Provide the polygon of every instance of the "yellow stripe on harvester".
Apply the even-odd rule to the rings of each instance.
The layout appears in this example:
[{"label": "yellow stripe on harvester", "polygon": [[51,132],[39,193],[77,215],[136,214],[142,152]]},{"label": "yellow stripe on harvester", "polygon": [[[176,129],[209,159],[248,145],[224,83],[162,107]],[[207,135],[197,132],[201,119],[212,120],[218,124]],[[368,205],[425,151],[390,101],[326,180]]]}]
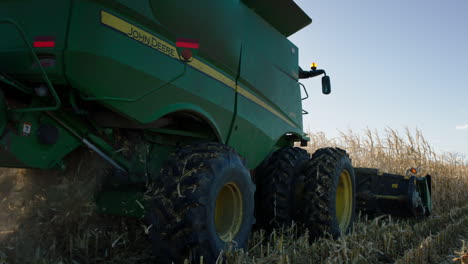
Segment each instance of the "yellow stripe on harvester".
[{"label": "yellow stripe on harvester", "polygon": [[232,80],[223,74],[204,63],[199,60],[195,58],[193,58],[193,60],[187,63],[189,64],[189,65],[219,81],[231,88],[235,90],[235,81]]},{"label": "yellow stripe on harvester", "polygon": [[243,88],[239,86],[237,86],[237,92],[267,110],[283,120],[284,121],[290,125],[294,127],[296,127],[293,123],[289,121],[286,117],[277,111],[269,105],[264,102],[257,97],[252,94]]},{"label": "yellow stripe on harvester", "polygon": [[[176,47],[160,39],[144,30],[137,27],[127,22],[122,19],[107,12],[101,10],[101,23],[108,26],[145,45],[171,57],[175,59],[180,60]],[[296,127],[290,120],[272,107],[257,97],[238,85],[233,80],[210,66],[195,58],[187,64],[224,84],[250,100],[278,117],[290,125]]]}]

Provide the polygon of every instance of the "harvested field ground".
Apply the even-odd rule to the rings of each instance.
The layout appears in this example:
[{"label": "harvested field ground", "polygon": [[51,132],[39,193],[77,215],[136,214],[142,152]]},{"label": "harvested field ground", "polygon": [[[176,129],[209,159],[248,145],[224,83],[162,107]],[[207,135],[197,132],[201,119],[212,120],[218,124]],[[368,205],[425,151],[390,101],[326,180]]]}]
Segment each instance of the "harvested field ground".
[{"label": "harvested field ground", "polygon": [[[295,225],[267,234],[258,229],[252,236],[247,252],[227,250],[220,262],[229,263],[455,263],[468,262],[468,163],[456,154],[436,154],[418,130],[411,134],[408,130],[402,136],[393,130],[387,130],[382,136],[369,131],[363,136],[357,136],[351,132],[344,134],[339,138],[330,140],[320,133],[311,135],[312,144],[306,149],[311,152],[320,147],[339,146],[349,151],[355,167],[375,167],[387,172],[404,174],[408,167],[420,167],[422,176],[428,173],[433,177],[434,214],[430,217],[418,219],[397,219],[387,216],[372,218],[362,215],[356,220],[353,231],[337,240],[326,238],[310,242],[305,229]],[[143,221],[139,219],[116,217],[96,214],[93,199],[99,180],[94,176],[103,174],[102,162],[90,152],[85,152],[87,158],[70,157],[73,164],[65,172],[51,172],[21,169],[0,169],[0,264],[15,263],[159,263],[152,256]]]}]

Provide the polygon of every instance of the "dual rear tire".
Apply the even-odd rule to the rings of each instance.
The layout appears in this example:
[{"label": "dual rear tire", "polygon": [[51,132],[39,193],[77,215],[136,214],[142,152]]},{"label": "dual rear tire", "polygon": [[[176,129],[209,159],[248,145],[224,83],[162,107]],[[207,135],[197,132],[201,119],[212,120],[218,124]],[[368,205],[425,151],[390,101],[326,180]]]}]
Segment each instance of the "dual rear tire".
[{"label": "dual rear tire", "polygon": [[294,181],[300,173],[302,167],[310,158],[309,154],[304,150],[296,147],[284,147],[275,152],[260,165],[257,169],[256,179],[257,191],[255,195],[255,206],[256,210],[257,226],[271,232],[272,229],[281,227],[284,225],[289,225],[294,221],[293,216],[294,212],[298,209],[294,197]]},{"label": "dual rear tire", "polygon": [[311,158],[303,168],[300,178],[301,186],[301,198],[300,205],[302,212],[298,215],[297,220],[305,225],[309,230],[311,237],[315,238],[321,236],[326,233],[330,234],[335,238],[349,231],[355,218],[355,192],[355,176],[351,161],[348,155],[344,150],[337,148],[324,148],[316,151]]},{"label": "dual rear tire", "polygon": [[216,143],[201,143],[180,148],[170,155],[163,167],[157,182],[148,194],[150,198],[148,218],[151,225],[149,236],[153,243],[155,255],[160,263],[182,263],[186,258],[191,262],[199,262],[202,257],[205,263],[214,263],[228,244],[236,248],[245,248],[255,221],[254,212],[254,199],[259,226],[269,230],[289,224],[293,221],[303,223],[314,238],[327,232],[336,237],[348,230],[353,221],[355,200],[354,173],[349,157],[343,150],[335,148],[320,149],[309,160],[309,155],[303,149],[290,147],[283,148],[272,154],[256,171],[257,194],[249,172],[240,156],[230,147]]},{"label": "dual rear tire", "polygon": [[315,238],[327,233],[336,238],[349,230],[352,224],[355,214],[355,176],[351,161],[344,150],[337,148],[325,148],[317,150],[310,160],[307,153],[299,148],[285,147],[272,154],[258,169],[256,201],[256,216],[260,227],[269,230],[290,225],[293,221],[304,225],[309,229],[310,237]]}]

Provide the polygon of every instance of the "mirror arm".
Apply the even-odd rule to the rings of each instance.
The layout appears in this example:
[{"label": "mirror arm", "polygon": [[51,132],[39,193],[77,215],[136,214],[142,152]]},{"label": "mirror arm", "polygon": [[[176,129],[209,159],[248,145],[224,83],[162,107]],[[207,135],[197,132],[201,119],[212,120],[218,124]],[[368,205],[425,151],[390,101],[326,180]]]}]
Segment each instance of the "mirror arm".
[{"label": "mirror arm", "polygon": [[326,76],[326,74],[325,70],[320,69],[308,71],[304,71],[301,69],[299,69],[299,79],[303,79],[312,78],[320,75],[323,74]]}]

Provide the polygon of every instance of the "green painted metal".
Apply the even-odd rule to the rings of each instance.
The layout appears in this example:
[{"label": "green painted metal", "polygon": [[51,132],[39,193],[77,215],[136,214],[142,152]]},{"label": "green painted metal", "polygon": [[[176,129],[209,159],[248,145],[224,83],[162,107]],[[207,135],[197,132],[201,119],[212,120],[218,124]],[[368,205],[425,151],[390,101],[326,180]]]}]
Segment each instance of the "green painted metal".
[{"label": "green painted metal", "polygon": [[14,79],[3,73],[0,73],[0,81],[12,87],[17,89],[26,94],[31,94],[34,92],[20,83],[15,82]]},{"label": "green painted metal", "polygon": [[[8,19],[0,19],[0,24],[10,24],[17,30],[21,37],[26,47],[30,54],[33,58],[33,60],[37,66],[40,70],[42,77],[48,88],[48,89],[52,94],[55,101],[55,106],[38,107],[34,107],[22,108],[13,109],[12,111],[19,112],[24,112],[47,111],[51,111],[59,109],[61,104],[60,98],[58,97],[57,93],[54,88],[48,77],[48,76],[39,60],[37,55],[30,44],[24,31],[15,21]],[[23,91],[22,87],[17,85],[13,82],[10,82],[14,87]]]},{"label": "green painted metal", "polygon": [[[254,2],[226,1],[221,2],[213,0],[182,5],[175,1],[150,1],[146,3],[134,3],[130,1],[77,1],[71,6],[65,2],[54,6],[54,10],[70,10],[60,13],[60,18],[66,20],[68,27],[46,25],[55,29],[57,47],[52,51],[63,52],[63,62],[57,67],[65,71],[63,75],[71,87],[87,100],[96,100],[112,110],[141,123],[150,123],[169,113],[186,109],[180,108],[181,103],[201,109],[221,136],[223,142],[231,132],[230,144],[247,158],[252,168],[261,162],[267,153],[272,151],[280,138],[287,133],[302,135],[302,121],[301,106],[298,100],[300,92],[297,82],[298,60],[298,50],[278,29],[267,14],[260,16],[249,8],[258,5]],[[145,31],[174,47],[176,37],[188,37],[201,40],[197,59],[250,93],[270,108],[258,107],[258,103],[236,92],[236,87],[232,87],[185,63],[120,32],[102,22],[102,10],[117,17],[141,31]],[[28,18],[18,17],[28,30],[28,39],[40,34],[39,30],[29,25]],[[252,109],[266,113],[257,116],[270,115],[267,122],[253,114]],[[247,141],[262,142],[262,150],[256,150],[254,144],[245,145]],[[302,20],[304,15],[297,6],[287,12],[296,12]],[[271,109],[280,114],[283,118],[271,113]],[[275,5],[280,6],[286,2],[276,1]],[[292,21],[293,27],[298,27],[296,21]],[[306,18],[301,24],[308,23]]]},{"label": "green painted metal", "polygon": [[212,138],[212,134],[208,133],[197,132],[189,131],[176,130],[168,129],[150,129],[150,131],[158,133],[173,135],[196,138],[202,139],[206,139],[217,140],[214,138]]},{"label": "green painted metal", "polygon": [[[80,143],[76,138],[65,129],[61,127],[52,119],[44,113],[31,112],[25,113],[18,113],[12,121],[17,125],[14,127],[7,127],[4,133],[0,139],[0,150],[2,154],[0,157],[1,165],[5,167],[26,167],[47,169],[56,168],[61,168],[62,164],[62,159],[69,153],[78,147]],[[50,125],[56,127],[58,132],[58,138],[56,144],[44,144],[39,138],[39,128],[44,125]],[[3,155],[4,152],[13,154],[14,159],[9,155]]]},{"label": "green painted metal", "polygon": [[[249,164],[254,167],[262,161],[266,153],[271,151],[280,137],[289,132],[301,134],[302,118],[300,100],[300,92],[296,77],[298,68],[297,48],[279,32],[243,4],[235,1],[220,2],[214,1],[180,6],[177,1],[152,1],[150,8],[158,20],[151,23],[145,19],[133,19],[132,13],[137,7],[140,12],[144,5],[132,6],[132,10],[107,10],[112,14],[139,28],[144,30],[173,45],[176,37],[190,37],[200,39],[200,60],[234,81],[240,75],[240,85],[252,88],[252,94],[279,112],[296,126],[284,125],[284,121],[273,115],[272,122],[266,122],[249,112],[243,110],[259,107],[250,100],[238,100],[238,113],[234,112],[236,94],[234,89],[191,67],[184,70],[187,65],[110,28],[99,24],[99,13],[108,2],[78,2],[74,6],[73,13],[90,15],[72,16],[70,32],[69,47],[66,51],[67,76],[73,86],[89,97],[114,98],[139,98],[137,102],[104,101],[103,104],[131,118],[143,123],[148,123],[160,118],[167,113],[180,110],[177,106],[182,102],[197,106],[210,114],[223,139],[226,139],[230,129],[236,127],[227,122],[234,115],[238,119],[237,130],[233,131],[229,143],[249,160]],[[151,30],[157,22],[172,31],[181,33],[166,38]],[[256,150],[254,144],[249,144],[251,148],[243,147],[246,141],[268,141],[263,151]],[[208,16],[205,12],[196,12],[199,10],[212,10]],[[96,36],[91,44],[88,39],[89,35]],[[94,65],[81,66],[92,60]],[[268,115],[272,115],[269,111],[261,108],[257,111],[266,111]],[[176,17],[186,17],[182,21]],[[221,23],[211,23],[215,19]],[[129,7],[128,2],[120,1]],[[257,137],[252,137],[252,130]],[[148,96],[141,98],[142,93]],[[219,15],[225,19],[218,19]],[[96,74],[102,78],[95,78]]]},{"label": "green painted metal", "polygon": [[86,101],[112,101],[131,102],[135,102],[140,100],[148,96],[152,93],[161,88],[174,82],[185,74],[186,70],[186,65],[183,72],[177,76],[170,80],[165,83],[164,83],[149,90],[140,95],[137,95],[131,98],[120,97],[102,96],[94,97],[90,97],[82,96],[81,98]]},{"label": "green painted metal", "polygon": [[[63,49],[66,47],[69,17],[71,9],[71,1],[67,0],[46,0],[42,1],[28,0],[21,1],[0,1],[0,20],[7,20],[12,21],[17,24],[24,33],[24,36],[31,46],[35,37],[42,36],[52,36],[55,40],[55,47],[49,48],[33,49],[39,58],[54,58],[57,62],[55,66],[46,69],[47,75],[54,86],[67,84],[63,69]],[[6,24],[0,24],[0,31],[3,35],[0,39],[0,72],[6,73],[18,80],[32,82],[43,82],[43,77],[40,68],[33,66],[35,62],[21,34],[10,22]]]},{"label": "green painted metal", "polygon": [[[45,113],[56,122],[56,124],[73,136],[75,140],[79,141],[83,145],[94,151],[117,169],[126,173],[136,173],[131,169],[137,166],[130,160],[124,157],[111,145],[102,137],[90,132],[91,127],[87,127],[69,115],[62,113],[55,114],[50,112]],[[100,133],[109,136],[109,129],[103,129]],[[110,130],[110,134],[112,134],[112,130]]]},{"label": "green painted metal", "polygon": [[[0,1],[0,21],[8,22],[0,25],[0,71],[9,79],[0,83],[0,90],[5,92],[5,100],[0,99],[0,165],[11,167],[53,168],[61,166],[63,158],[78,147],[92,145],[93,150],[110,159],[128,172],[128,181],[121,184],[141,184],[157,176],[166,157],[176,146],[198,141],[214,140],[232,146],[247,160],[248,168],[253,169],[275,150],[303,138],[300,88],[298,84],[298,48],[285,37],[310,23],[310,19],[290,0],[273,0],[269,11],[267,1],[237,0],[174,1],[88,0],[48,0],[40,1],[26,0],[22,1]],[[198,39],[200,46],[187,61],[180,56],[184,49],[176,47],[177,37]],[[41,143],[38,127],[46,123],[59,130],[58,141],[52,144]],[[33,47],[32,43],[37,36],[51,36],[54,40],[54,47],[41,48]],[[100,200],[117,207],[135,205],[131,202],[117,202],[118,195],[110,194]],[[51,95],[39,97],[31,91],[40,85],[46,85]],[[103,114],[114,125],[106,125],[93,121],[94,114]],[[39,59],[53,59],[55,66],[42,67]],[[189,118],[196,126],[185,126],[185,118]],[[284,22],[280,17],[285,14],[294,18]],[[32,129],[25,133],[25,123]],[[109,212],[118,211],[107,206]],[[126,146],[132,146],[124,154]]]},{"label": "green painted metal", "polygon": [[[286,0],[243,0],[241,1],[263,18],[277,30],[287,37],[293,34],[308,25],[312,22],[311,18],[302,10],[297,5],[294,1]],[[285,23],[285,18],[289,21]]]}]

